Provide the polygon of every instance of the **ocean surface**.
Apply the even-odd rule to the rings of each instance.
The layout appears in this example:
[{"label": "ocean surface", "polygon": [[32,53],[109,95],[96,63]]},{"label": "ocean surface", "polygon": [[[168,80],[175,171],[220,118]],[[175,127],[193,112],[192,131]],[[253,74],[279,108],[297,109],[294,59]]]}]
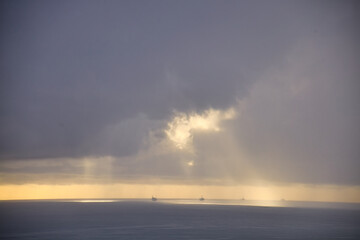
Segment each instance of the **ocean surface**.
[{"label": "ocean surface", "polygon": [[79,240],[92,239],[161,239],[286,239],[360,239],[360,204],[324,203],[298,202],[280,201],[268,202],[240,200],[236,201],[224,200],[186,200],[160,199],[154,202],[150,200],[61,200],[27,201],[0,201],[0,239],[62,239],[75,239]]}]

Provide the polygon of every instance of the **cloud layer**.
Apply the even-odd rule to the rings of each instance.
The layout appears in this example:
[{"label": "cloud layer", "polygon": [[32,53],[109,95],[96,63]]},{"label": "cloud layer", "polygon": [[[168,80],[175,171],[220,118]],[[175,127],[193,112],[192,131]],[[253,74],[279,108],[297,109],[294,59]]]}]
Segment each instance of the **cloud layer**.
[{"label": "cloud layer", "polygon": [[316,2],[219,2],[215,1],[179,2],[134,2],[100,1],[45,3],[38,0],[32,3],[4,1],[1,7],[1,68],[0,169],[2,182],[26,183],[113,182],[123,181],[136,182],[160,181],[190,183],[246,183],[257,180],[285,183],[340,184],[360,185],[359,170],[360,111],[358,107],[359,78],[359,31],[357,27],[359,4],[350,1]]}]

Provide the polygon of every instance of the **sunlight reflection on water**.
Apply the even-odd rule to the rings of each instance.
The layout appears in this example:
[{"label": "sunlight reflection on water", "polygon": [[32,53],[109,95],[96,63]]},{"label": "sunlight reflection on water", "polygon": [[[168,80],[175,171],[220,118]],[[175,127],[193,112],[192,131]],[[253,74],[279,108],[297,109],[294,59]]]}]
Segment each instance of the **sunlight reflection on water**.
[{"label": "sunlight reflection on water", "polygon": [[201,205],[228,205],[235,206],[233,205],[246,206],[253,206],[272,207],[286,207],[286,206],[285,202],[281,201],[270,201],[250,200],[213,200],[213,199],[201,201],[192,199],[186,200],[171,199],[167,199],[165,200],[161,200],[161,202],[171,204],[180,204]]},{"label": "sunlight reflection on water", "polygon": [[66,202],[72,202],[87,203],[99,203],[114,202],[119,202],[120,200],[104,199],[80,199],[82,200],[76,199],[78,200],[66,200]]},{"label": "sunlight reflection on water", "polygon": [[[229,200],[207,199],[202,201],[198,199],[158,199],[155,203],[165,204],[188,205],[228,205],[235,206],[233,205],[246,206],[252,206],[275,207],[283,207],[287,206],[286,202],[282,201],[272,201],[250,200]],[[151,202],[151,199],[68,199],[64,200],[53,200],[59,202],[66,202],[87,203],[101,203],[124,202]]]},{"label": "sunlight reflection on water", "polygon": [[[272,207],[311,208],[326,208],[349,209],[360,209],[360,203],[350,203],[328,202],[308,202],[296,201],[274,200],[233,200],[209,199],[202,200],[198,199],[176,199],[158,198],[157,201],[153,201],[150,199],[74,199],[40,200],[37,201],[44,202],[63,202],[86,203],[110,203],[125,202],[157,204],[163,204],[186,205],[209,205],[237,206]],[[38,200],[34,200],[35,202]]]}]

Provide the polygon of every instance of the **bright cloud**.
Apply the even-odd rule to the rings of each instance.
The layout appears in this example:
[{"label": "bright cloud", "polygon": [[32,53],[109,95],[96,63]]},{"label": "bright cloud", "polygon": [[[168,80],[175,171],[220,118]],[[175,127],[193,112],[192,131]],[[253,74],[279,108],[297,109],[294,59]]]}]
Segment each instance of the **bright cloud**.
[{"label": "bright cloud", "polygon": [[211,108],[201,113],[192,113],[188,114],[180,112],[175,113],[175,115],[172,120],[168,123],[167,128],[165,132],[169,140],[180,150],[191,149],[192,140],[194,131],[209,131],[216,132],[221,130],[220,125],[222,121],[234,118],[236,114],[235,110],[232,108],[224,111]]}]

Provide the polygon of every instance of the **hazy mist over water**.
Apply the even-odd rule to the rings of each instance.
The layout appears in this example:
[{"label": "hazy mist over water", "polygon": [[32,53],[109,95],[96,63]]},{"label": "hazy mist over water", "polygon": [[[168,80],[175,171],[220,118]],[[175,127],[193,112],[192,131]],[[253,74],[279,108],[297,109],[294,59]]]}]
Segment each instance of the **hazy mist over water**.
[{"label": "hazy mist over water", "polygon": [[[248,206],[252,202],[245,200],[232,201],[212,200],[185,200],[167,199],[154,202],[150,200],[98,200],[65,200],[43,201],[0,201],[0,239],[78,239],[209,239],[339,239],[360,239],[360,210],[359,205],[325,205],[310,203],[286,203],[278,202],[280,207]],[[244,205],[239,205],[242,201]]]}]

